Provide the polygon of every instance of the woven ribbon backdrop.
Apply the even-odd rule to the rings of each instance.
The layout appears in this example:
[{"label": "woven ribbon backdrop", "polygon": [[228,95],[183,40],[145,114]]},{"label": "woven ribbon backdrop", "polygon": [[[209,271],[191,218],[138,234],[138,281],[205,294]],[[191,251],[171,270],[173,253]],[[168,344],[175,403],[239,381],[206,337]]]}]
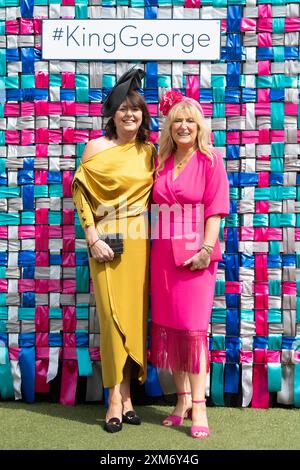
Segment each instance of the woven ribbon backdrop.
[{"label": "woven ribbon backdrop", "polygon": [[[257,0],[75,0],[0,0],[0,394],[3,399],[22,399],[28,402],[51,398],[72,406],[78,398],[79,387],[86,401],[102,400],[103,394],[100,366],[99,329],[84,237],[71,197],[71,182],[87,140],[101,136],[105,122],[101,114],[101,102],[120,75],[133,63],[115,62],[41,60],[41,18],[127,18],[166,19],[195,18],[222,19],[221,60],[214,62],[142,62],[138,65],[146,71],[143,90],[151,115],[151,140],[156,143],[162,121],[157,106],[163,93],[173,87],[200,101],[213,130],[214,145],[222,152],[230,183],[231,213],[223,222],[220,234],[224,255],[219,265],[212,319],[209,330],[211,365],[207,391],[213,404],[222,406],[239,396],[234,405],[264,408],[280,404],[300,407],[300,279],[300,192],[299,51],[300,1],[272,0],[268,3]],[[147,383],[144,388],[145,398],[173,391],[168,374],[155,370],[149,362]]]}]

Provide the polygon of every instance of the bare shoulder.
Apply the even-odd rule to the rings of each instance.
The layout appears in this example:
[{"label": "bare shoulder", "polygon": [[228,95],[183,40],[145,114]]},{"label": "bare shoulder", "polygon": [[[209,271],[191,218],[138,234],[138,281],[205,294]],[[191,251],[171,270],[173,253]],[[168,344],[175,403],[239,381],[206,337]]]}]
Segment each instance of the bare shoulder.
[{"label": "bare shoulder", "polygon": [[87,162],[90,158],[99,152],[105,150],[111,146],[111,141],[105,137],[102,137],[88,141],[83,152],[81,161],[83,163]]}]

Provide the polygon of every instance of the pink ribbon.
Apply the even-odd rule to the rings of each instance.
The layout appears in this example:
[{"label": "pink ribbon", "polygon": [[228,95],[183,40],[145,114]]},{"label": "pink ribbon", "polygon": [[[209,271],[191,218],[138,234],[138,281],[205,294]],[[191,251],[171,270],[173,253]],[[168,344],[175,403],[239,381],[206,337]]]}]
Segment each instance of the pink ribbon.
[{"label": "pink ribbon", "polygon": [[35,261],[36,266],[49,266],[49,256],[48,252],[36,252],[36,256]]},{"label": "pink ribbon", "polygon": [[5,30],[6,34],[10,34],[17,35],[19,34],[19,24],[18,20],[7,20],[5,23]]},{"label": "pink ribbon", "polygon": [[269,201],[256,201],[256,213],[269,213]]},{"label": "pink ribbon", "polygon": [[75,294],[76,292],[76,280],[74,279],[66,279],[62,281],[63,283],[63,287],[62,292],[65,294]]},{"label": "pink ribbon", "polygon": [[62,238],[62,227],[58,226],[50,226],[49,229],[49,237],[52,238]]},{"label": "pink ribbon", "polygon": [[229,103],[225,104],[225,108],[226,116],[240,116],[241,114],[241,109],[240,105],[234,104],[227,104]]},{"label": "pink ribbon", "polygon": [[186,96],[195,100],[198,102],[199,102],[199,76],[197,75],[187,75],[186,78]]},{"label": "pink ribbon", "polygon": [[7,292],[8,288],[8,280],[4,279],[0,279],[0,292],[5,293]]},{"label": "pink ribbon", "polygon": [[36,306],[35,317],[35,322],[36,332],[48,332],[49,326],[49,307],[45,305],[43,306]]},{"label": "pink ribbon", "polygon": [[147,104],[147,106],[150,116],[155,116],[155,118],[158,114],[158,108],[157,104]]},{"label": "pink ribbon", "polygon": [[296,282],[283,282],[282,285],[282,294],[285,295],[292,295],[296,296],[297,294],[297,289]]},{"label": "pink ribbon", "polygon": [[[64,209],[62,210],[63,218],[63,226],[73,226],[74,224],[74,210],[72,209]],[[63,243],[65,243],[65,241],[70,242],[72,241],[70,240],[65,240],[64,238]],[[75,250],[75,240],[73,240],[74,242],[74,247],[73,251],[76,251]],[[73,250],[66,250],[68,251],[72,251]]]},{"label": "pink ribbon", "polygon": [[259,135],[258,131],[243,131],[241,132],[242,138],[241,136],[241,141],[243,144],[252,143],[258,143]]},{"label": "pink ribbon", "polygon": [[201,4],[201,1],[199,0],[185,0],[184,3],[184,7],[187,8],[199,8]]},{"label": "pink ribbon", "polygon": [[86,103],[76,103],[76,114],[85,115],[89,115],[89,105]]},{"label": "pink ribbon", "polygon": [[46,208],[38,208],[40,209],[36,209],[36,224],[47,225],[48,223],[48,211],[50,211]]},{"label": "pink ribbon", "polygon": [[240,142],[240,133],[237,131],[228,131],[226,137],[226,142],[229,144],[239,144]]},{"label": "pink ribbon", "polygon": [[243,287],[242,282],[235,282],[227,281],[226,284],[225,293],[228,294],[241,294],[243,290]]},{"label": "pink ribbon", "polygon": [[285,115],[291,115],[298,116],[298,104],[292,103],[285,103],[284,106],[284,111]]},{"label": "pink ribbon", "polygon": [[35,288],[35,280],[33,279],[19,279],[18,282],[18,292],[22,293],[27,291],[30,292],[34,292]]},{"label": "pink ribbon", "polygon": [[98,348],[89,348],[89,352],[91,360],[94,361],[99,361],[101,358],[100,353],[100,349]]},{"label": "pink ribbon", "polygon": [[76,115],[76,106],[75,102],[71,102],[67,101],[69,102],[63,102],[62,105],[62,114],[65,115]]},{"label": "pink ribbon", "polygon": [[21,18],[19,19],[20,23],[20,34],[34,34],[34,27],[33,22],[31,19]]},{"label": "pink ribbon", "polygon": [[18,227],[18,238],[21,239],[30,239],[35,238],[35,226],[21,225],[19,226]]},{"label": "pink ribbon", "polygon": [[20,142],[20,135],[19,131],[18,131],[9,130],[5,131],[5,143],[8,144],[19,144]]},{"label": "pink ribbon", "polygon": [[269,187],[269,173],[267,172],[258,172],[258,187]]},{"label": "pink ribbon", "polygon": [[63,197],[72,197],[71,186],[74,174],[70,171],[63,171],[63,176],[62,180],[63,188]]},{"label": "pink ribbon", "polygon": [[34,32],[36,35],[40,35],[42,32],[42,19],[40,18],[34,18],[33,20],[34,28]]},{"label": "pink ribbon", "polygon": [[257,254],[255,258],[255,277],[256,281],[267,281],[268,279],[267,266],[267,255],[261,254]]},{"label": "pink ribbon", "polygon": [[248,351],[240,350],[240,363],[251,364],[253,363],[253,351]]},{"label": "pink ribbon", "polygon": [[214,362],[218,362],[225,363],[226,361],[226,351],[224,350],[211,350],[211,361]]},{"label": "pink ribbon", "polygon": [[49,111],[49,103],[45,101],[37,101],[35,104],[35,114],[38,115],[47,115],[49,114],[48,109]]},{"label": "pink ribbon", "polygon": [[[92,116],[100,116],[102,115],[101,108],[102,110],[102,105],[98,103],[90,103],[89,108],[89,115]],[[156,116],[158,115],[156,114],[155,114]]]},{"label": "pink ribbon", "polygon": [[75,74],[72,72],[62,72],[62,88],[67,88],[71,89],[75,88]]},{"label": "pink ribbon", "polygon": [[[268,88],[263,88],[265,89],[260,88],[258,89],[257,90],[257,99],[258,103],[266,102],[270,102],[270,89]],[[269,113],[267,114],[270,114],[270,110]],[[257,106],[256,104],[255,106]]]},{"label": "pink ribbon", "polygon": [[240,227],[240,240],[243,241],[250,241],[254,239],[254,227],[249,227],[243,226],[245,227]]},{"label": "pink ribbon", "polygon": [[0,226],[0,238],[2,238],[7,239],[8,237],[8,227],[6,226]]},{"label": "pink ribbon", "polygon": [[34,131],[32,130],[24,129],[26,130],[21,130],[21,145],[30,145],[34,143]]},{"label": "pink ribbon", "polygon": [[270,75],[271,73],[271,62],[267,60],[268,61],[259,61],[258,64],[258,75]]},{"label": "pink ribbon", "polygon": [[47,251],[49,248],[49,231],[48,226],[44,225],[38,225],[40,226],[36,226],[36,250],[39,251]]},{"label": "pink ribbon", "polygon": [[41,71],[39,71],[35,73],[36,88],[48,88],[49,84],[49,76],[47,72]]},{"label": "pink ribbon", "polygon": [[62,253],[62,266],[65,267],[75,267],[76,265],[76,260],[75,253],[72,253],[68,252],[66,253]]},{"label": "pink ribbon", "polygon": [[20,114],[19,105],[17,104],[11,104],[6,103],[4,106],[4,117],[19,116]]},{"label": "pink ribbon", "polygon": [[45,170],[38,170],[36,171],[35,172],[35,184],[40,185],[46,185],[47,183],[47,178],[48,172]]},{"label": "pink ribbon", "polygon": [[49,337],[48,333],[36,332],[35,337],[35,342],[36,346],[43,347],[48,347],[49,343]]},{"label": "pink ribbon", "polygon": [[76,348],[71,348],[63,347],[63,356],[62,375],[61,384],[60,399],[60,403],[64,405],[72,406],[75,404],[76,396],[76,392],[78,376],[78,365],[76,352]]},{"label": "pink ribbon", "polygon": [[48,155],[48,145],[44,144],[37,144],[36,147],[36,157],[47,157]]},{"label": "pink ribbon", "polygon": [[258,47],[272,47],[272,36],[270,32],[266,32],[262,33],[258,33]]},{"label": "pink ribbon", "polygon": [[19,354],[21,350],[21,348],[11,347],[9,347],[9,359],[11,360],[18,361],[19,359]]},{"label": "pink ribbon", "polygon": [[63,306],[62,310],[63,328],[63,332],[75,332],[76,328],[76,311],[74,306]]},{"label": "pink ribbon", "polygon": [[291,18],[285,18],[285,32],[294,32],[292,31],[298,32],[300,29],[300,18],[298,17],[293,17]]},{"label": "pink ribbon", "polygon": [[256,19],[252,18],[243,18],[242,17],[241,22],[240,30],[244,32],[249,31],[256,32],[256,23],[257,23]]},{"label": "pink ribbon", "polygon": [[49,347],[37,347],[36,350],[35,373],[35,392],[40,393],[48,393],[50,390],[50,385],[46,383],[48,367],[49,367]]},{"label": "pink ribbon", "polygon": [[[257,335],[266,336],[268,335],[268,310],[259,310],[255,309],[255,319],[256,333]],[[263,297],[262,301],[266,303],[268,303],[267,296],[260,296]]]},{"label": "pink ribbon", "polygon": [[269,408],[269,400],[268,383],[267,358],[267,349],[255,349],[254,352],[253,378],[253,385],[252,408]]},{"label": "pink ribbon", "polygon": [[256,241],[261,241],[278,240],[282,240],[282,230],[281,228],[277,228],[269,227],[271,228],[259,227],[255,228],[254,239]]}]

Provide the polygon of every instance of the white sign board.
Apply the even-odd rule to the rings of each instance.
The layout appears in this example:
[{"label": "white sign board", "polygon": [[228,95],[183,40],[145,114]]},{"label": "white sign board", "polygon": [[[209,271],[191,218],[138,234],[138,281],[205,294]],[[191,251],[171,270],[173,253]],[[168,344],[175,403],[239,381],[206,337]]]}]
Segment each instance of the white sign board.
[{"label": "white sign board", "polygon": [[127,60],[157,61],[216,60],[220,58],[221,20],[176,20],[172,19],[168,20],[118,19],[60,20],[42,20],[42,59],[97,60]]}]

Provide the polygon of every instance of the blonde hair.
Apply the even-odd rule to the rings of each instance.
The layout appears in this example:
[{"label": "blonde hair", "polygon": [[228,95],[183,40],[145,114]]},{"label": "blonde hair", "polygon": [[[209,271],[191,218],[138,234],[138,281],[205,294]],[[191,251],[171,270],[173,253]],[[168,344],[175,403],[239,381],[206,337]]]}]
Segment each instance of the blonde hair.
[{"label": "blonde hair", "polygon": [[184,112],[196,122],[198,129],[196,142],[199,150],[208,157],[213,164],[214,150],[211,141],[211,137],[210,135],[211,131],[203,115],[197,107],[192,103],[183,100],[172,107],[165,120],[159,140],[159,146],[158,165],[156,171],[157,173],[163,169],[165,162],[170,155],[176,151],[177,146],[172,137],[171,128],[175,120],[181,112]]}]

